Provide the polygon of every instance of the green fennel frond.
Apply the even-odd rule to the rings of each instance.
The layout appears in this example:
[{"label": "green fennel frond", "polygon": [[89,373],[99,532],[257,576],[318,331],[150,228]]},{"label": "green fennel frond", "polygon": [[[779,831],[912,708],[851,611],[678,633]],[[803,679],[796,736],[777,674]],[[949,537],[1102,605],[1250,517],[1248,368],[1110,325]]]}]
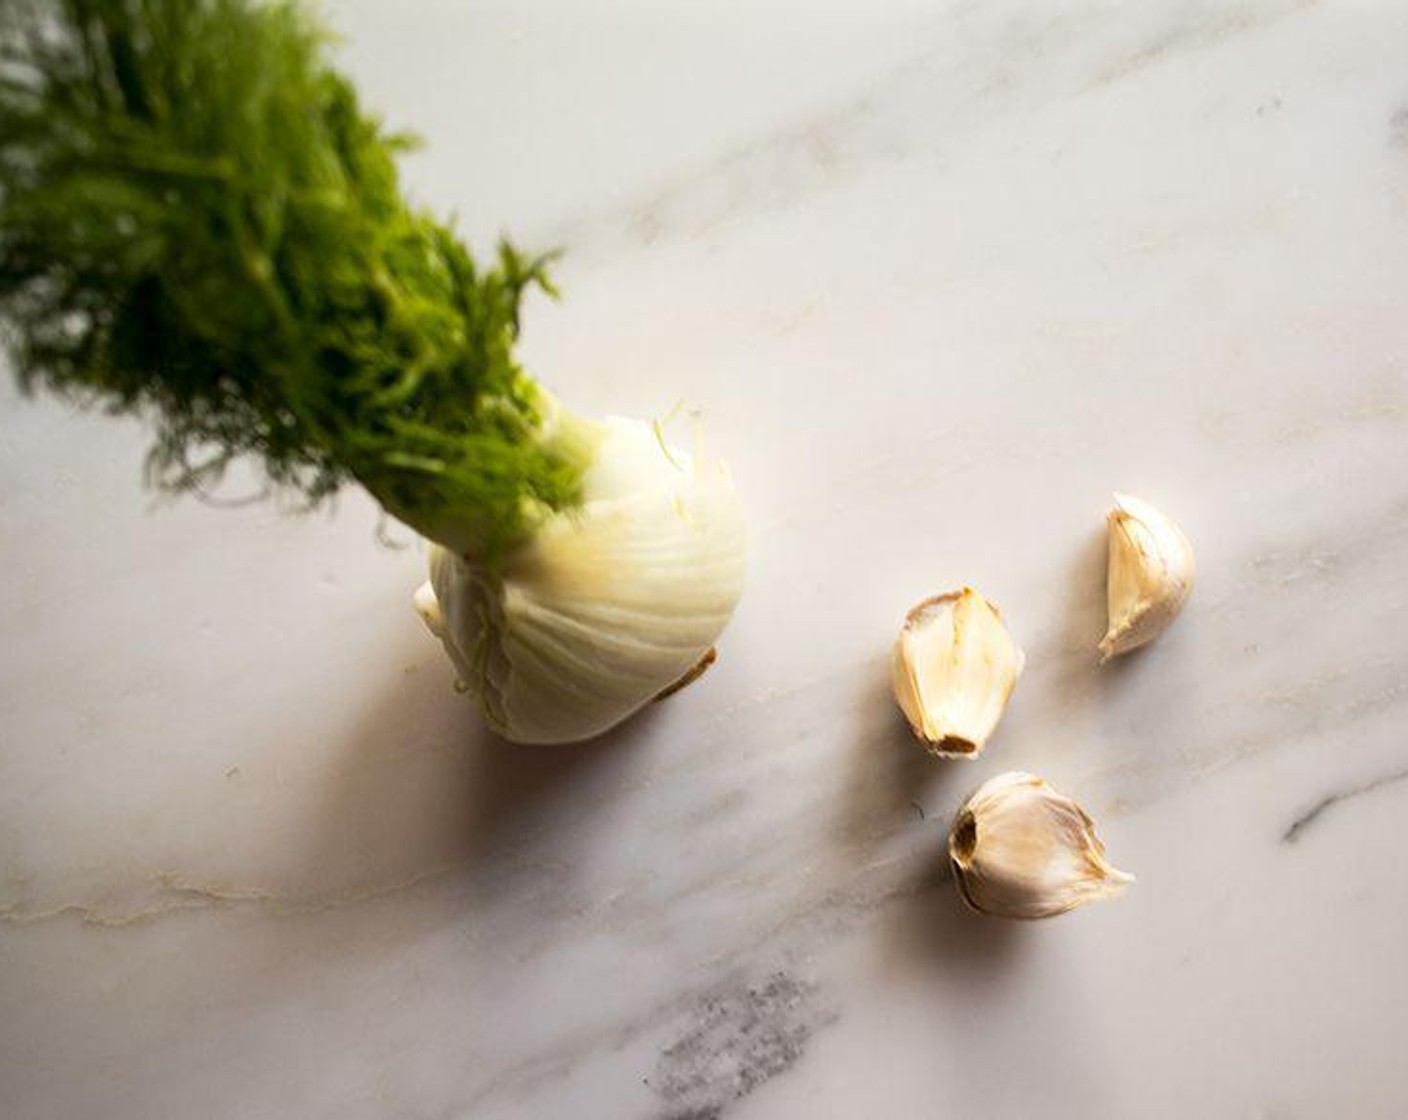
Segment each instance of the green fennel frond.
[{"label": "green fennel frond", "polygon": [[580,470],[537,439],[544,397],[512,357],[521,297],[532,284],[551,291],[543,264],[502,243],[494,267],[480,266],[450,229],[409,205],[399,186],[395,157],[409,144],[361,108],[353,86],[327,63],[327,36],[298,4],[226,0],[0,0],[0,325],[22,386],[55,390],[77,402],[149,415],[158,427],[148,464],[153,484],[176,491],[204,485],[238,455],[257,456],[272,481],[317,502],[351,479],[365,486],[388,510],[426,534],[494,557],[525,535],[534,510],[566,508],[576,500]]}]

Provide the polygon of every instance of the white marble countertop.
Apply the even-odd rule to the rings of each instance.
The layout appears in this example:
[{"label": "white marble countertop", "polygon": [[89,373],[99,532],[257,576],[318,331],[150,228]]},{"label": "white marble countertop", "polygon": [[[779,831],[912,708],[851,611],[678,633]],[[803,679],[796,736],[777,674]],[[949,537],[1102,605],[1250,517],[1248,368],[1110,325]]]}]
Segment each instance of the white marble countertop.
[{"label": "white marble countertop", "polygon": [[[690,4],[343,0],[329,5],[367,98],[432,142],[407,165],[412,188],[484,246],[502,229],[528,247],[564,246],[562,305],[531,305],[523,360],[578,409],[661,416],[684,399],[741,482],[752,537],[748,593],[705,680],[598,744],[515,750],[486,735],[409,606],[424,555],[377,545],[375,509],[350,493],[331,517],[153,502],[139,487],[143,429],[2,392],[0,449],[0,1114],[10,1120],[83,1117],[592,1118],[1013,1117],[1395,1117],[1408,1114],[1408,861],[1400,857],[1408,765],[1408,7],[1383,3],[1178,3]],[[1094,812],[1113,860],[1140,877],[1126,898],[1046,923],[1014,927],[963,912],[941,856],[948,819],[977,781],[1010,767],[1039,771]],[[1029,663],[999,734],[977,763],[934,763],[911,742],[886,689],[887,647],[912,601],[966,581],[1000,602]],[[1148,652],[1099,671],[1092,651],[1103,625],[1103,511],[1115,488],[1148,497],[1181,521],[1198,548],[1201,580],[1184,618]]]}]

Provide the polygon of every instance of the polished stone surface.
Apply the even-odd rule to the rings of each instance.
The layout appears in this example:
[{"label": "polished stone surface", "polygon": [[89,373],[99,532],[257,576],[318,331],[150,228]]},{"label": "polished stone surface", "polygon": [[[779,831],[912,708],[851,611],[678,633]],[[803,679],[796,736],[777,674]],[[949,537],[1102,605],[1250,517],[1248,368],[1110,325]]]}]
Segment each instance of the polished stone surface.
[{"label": "polished stone surface", "polygon": [[[1399,853],[1408,781],[1408,9],[1385,2],[1023,3],[669,5],[340,0],[345,62],[389,119],[429,138],[407,181],[481,247],[505,229],[528,247],[564,246],[561,305],[534,301],[525,324],[524,362],[579,410],[665,416],[682,399],[740,482],[751,532],[749,590],[706,678],[601,742],[576,748],[514,749],[485,735],[408,602],[424,566],[416,543],[349,492],[332,516],[154,501],[139,488],[142,428],[3,393],[0,427],[0,1111],[9,1120],[70,1117],[795,1118],[822,1116],[1381,1117],[1407,1114],[1408,864]],[[1140,879],[1124,899],[1034,926],[1008,926],[963,912],[941,857],[948,818],[978,781],[1011,767],[1041,772],[1095,815],[1113,861]],[[934,763],[913,744],[887,690],[888,645],[913,601],[968,581],[999,603],[1029,662],[1001,728],[980,761]],[[1104,509],[1115,488],[1148,498],[1181,522],[1198,551],[1199,581],[1184,617],[1151,649],[1102,670]]]}]

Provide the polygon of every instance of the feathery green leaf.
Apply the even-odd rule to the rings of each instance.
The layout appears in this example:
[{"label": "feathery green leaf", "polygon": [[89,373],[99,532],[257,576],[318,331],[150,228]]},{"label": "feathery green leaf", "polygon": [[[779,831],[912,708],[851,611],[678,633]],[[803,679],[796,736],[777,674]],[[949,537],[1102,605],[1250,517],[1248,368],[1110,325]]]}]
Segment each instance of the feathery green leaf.
[{"label": "feathery green leaf", "polygon": [[350,479],[363,484],[388,510],[431,537],[493,558],[529,531],[535,510],[566,508],[576,500],[581,470],[539,439],[544,397],[512,357],[521,297],[534,284],[551,293],[544,263],[503,244],[493,268],[481,267],[449,228],[407,204],[394,160],[409,144],[363,110],[351,83],[328,64],[326,32],[297,4],[235,0],[0,0],[0,322],[22,385],[58,391],[74,401],[154,416],[158,430],[148,465],[153,484],[176,491],[207,484],[237,455],[257,455],[271,480],[317,503]]}]

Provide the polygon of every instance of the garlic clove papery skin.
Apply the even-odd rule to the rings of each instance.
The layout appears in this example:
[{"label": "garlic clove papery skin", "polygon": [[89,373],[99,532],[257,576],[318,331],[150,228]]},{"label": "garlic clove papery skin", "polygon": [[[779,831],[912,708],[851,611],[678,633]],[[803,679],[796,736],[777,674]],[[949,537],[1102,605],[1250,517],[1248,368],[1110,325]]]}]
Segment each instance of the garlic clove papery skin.
[{"label": "garlic clove papery skin", "polygon": [[1024,656],[1004,626],[997,608],[970,587],[922,601],[908,613],[892,654],[892,684],[895,697],[916,735],[935,756],[974,758],[980,753],[999,722],[1024,663]]},{"label": "garlic clove papery skin", "polygon": [[963,806],[955,820],[949,839],[949,853],[960,895],[971,908],[989,915],[1025,921],[1052,917],[1088,903],[1119,896],[1135,878],[1109,865],[1091,819],[1074,801],[1058,793],[1042,779],[1029,773],[1012,771],[997,776],[982,785]]},{"label": "garlic clove papery skin", "polygon": [[1144,501],[1128,495],[1114,494],[1115,505],[1108,515],[1107,632],[1098,647],[1103,661],[1146,645],[1166,629],[1182,609],[1192,589],[1195,567],[1193,550],[1187,538],[1171,519]]},{"label": "garlic clove papery skin", "polygon": [[430,593],[417,592],[417,609],[444,646],[489,723],[501,736],[523,743],[563,743],[593,738],[621,722],[696,667],[724,630],[742,591],[746,540],[735,486],[725,464],[666,448],[652,424],[611,416],[601,423],[601,441],[583,479],[583,501],[578,508],[552,516],[490,576],[437,544],[430,547]]}]

